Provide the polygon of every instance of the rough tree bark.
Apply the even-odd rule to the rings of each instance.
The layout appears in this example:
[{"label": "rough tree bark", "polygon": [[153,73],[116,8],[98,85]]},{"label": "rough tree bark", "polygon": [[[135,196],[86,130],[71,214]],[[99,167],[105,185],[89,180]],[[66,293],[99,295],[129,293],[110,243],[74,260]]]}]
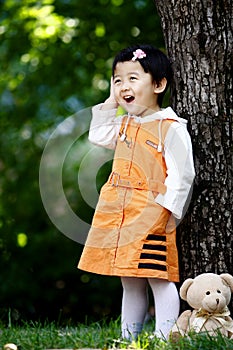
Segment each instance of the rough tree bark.
[{"label": "rough tree bark", "polygon": [[167,51],[173,63],[174,77],[172,88],[172,106],[179,115],[189,120],[189,129],[192,139],[196,173],[196,177],[191,204],[185,218],[178,229],[178,244],[180,252],[180,264],[181,282],[188,277],[192,277],[204,272],[220,273],[225,272],[233,273],[232,199],[232,161],[233,157],[232,126],[232,52],[233,45],[232,30],[233,9],[231,0],[198,0],[194,1],[186,0],[154,0],[161,20]]}]

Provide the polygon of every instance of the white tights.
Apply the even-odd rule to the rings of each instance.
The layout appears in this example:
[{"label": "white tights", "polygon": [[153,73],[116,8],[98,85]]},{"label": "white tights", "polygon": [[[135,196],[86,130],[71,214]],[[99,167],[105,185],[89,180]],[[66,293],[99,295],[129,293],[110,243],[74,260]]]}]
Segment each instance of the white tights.
[{"label": "white tights", "polygon": [[121,277],[121,280],[123,288],[122,313],[121,317],[122,321],[122,335],[124,338],[131,339],[136,337],[141,332],[148,307],[148,284],[150,285],[153,294],[155,307],[155,336],[160,337],[167,338],[170,330],[178,317],[180,304],[179,297],[175,284],[166,280],[154,278]]}]

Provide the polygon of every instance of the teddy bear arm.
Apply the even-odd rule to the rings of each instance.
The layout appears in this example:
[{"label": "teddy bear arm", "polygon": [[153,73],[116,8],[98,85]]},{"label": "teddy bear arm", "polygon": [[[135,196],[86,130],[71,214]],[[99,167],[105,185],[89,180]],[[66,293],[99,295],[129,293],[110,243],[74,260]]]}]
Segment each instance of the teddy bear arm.
[{"label": "teddy bear arm", "polygon": [[177,332],[182,333],[182,335],[186,334],[188,331],[190,322],[190,318],[192,314],[192,311],[190,310],[185,310],[178,318],[175,325],[173,327],[172,332]]},{"label": "teddy bear arm", "polygon": [[[229,322],[233,322],[233,318],[232,320],[231,316],[227,316],[226,315],[225,320]],[[231,339],[233,339],[233,332],[229,331],[228,332],[227,337]]]}]

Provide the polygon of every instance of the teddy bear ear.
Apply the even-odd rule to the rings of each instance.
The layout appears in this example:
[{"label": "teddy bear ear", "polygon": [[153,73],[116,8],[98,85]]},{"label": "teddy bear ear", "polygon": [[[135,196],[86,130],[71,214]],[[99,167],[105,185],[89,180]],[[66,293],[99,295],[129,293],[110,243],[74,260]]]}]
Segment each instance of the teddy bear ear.
[{"label": "teddy bear ear", "polygon": [[220,274],[221,279],[230,287],[232,293],[233,291],[233,276],[227,273],[223,273],[225,274]]},{"label": "teddy bear ear", "polygon": [[187,292],[189,288],[192,284],[194,280],[192,278],[188,278],[188,279],[184,281],[180,289],[180,295],[183,300],[187,301]]}]

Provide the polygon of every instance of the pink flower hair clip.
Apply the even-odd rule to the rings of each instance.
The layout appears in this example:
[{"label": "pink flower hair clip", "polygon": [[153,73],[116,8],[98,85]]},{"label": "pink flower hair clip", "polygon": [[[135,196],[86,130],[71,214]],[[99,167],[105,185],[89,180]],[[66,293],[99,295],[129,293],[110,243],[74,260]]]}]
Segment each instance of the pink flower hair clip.
[{"label": "pink flower hair clip", "polygon": [[145,57],[146,57],[146,53],[142,50],[141,49],[137,49],[137,50],[133,52],[133,56],[132,61],[136,61],[136,59],[141,59]]}]

